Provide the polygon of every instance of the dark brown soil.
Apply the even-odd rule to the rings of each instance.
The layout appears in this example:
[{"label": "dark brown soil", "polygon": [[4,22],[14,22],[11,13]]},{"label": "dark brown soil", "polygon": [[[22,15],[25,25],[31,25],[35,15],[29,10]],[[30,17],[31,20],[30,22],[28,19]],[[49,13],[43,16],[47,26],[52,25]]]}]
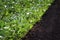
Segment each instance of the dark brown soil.
[{"label": "dark brown soil", "polygon": [[28,32],[24,38],[21,39],[24,40],[60,40],[60,0],[55,0],[45,13],[42,17],[42,19],[34,25],[32,29]]}]

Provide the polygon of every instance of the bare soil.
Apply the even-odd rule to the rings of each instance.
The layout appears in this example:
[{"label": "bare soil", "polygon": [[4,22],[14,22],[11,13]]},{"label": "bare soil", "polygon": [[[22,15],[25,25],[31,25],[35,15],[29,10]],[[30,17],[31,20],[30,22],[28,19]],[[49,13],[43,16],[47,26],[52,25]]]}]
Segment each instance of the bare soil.
[{"label": "bare soil", "polygon": [[24,40],[60,40],[60,0],[55,0],[45,13],[42,17],[40,21],[36,22],[36,23],[30,31],[28,32],[24,38],[21,39]]}]

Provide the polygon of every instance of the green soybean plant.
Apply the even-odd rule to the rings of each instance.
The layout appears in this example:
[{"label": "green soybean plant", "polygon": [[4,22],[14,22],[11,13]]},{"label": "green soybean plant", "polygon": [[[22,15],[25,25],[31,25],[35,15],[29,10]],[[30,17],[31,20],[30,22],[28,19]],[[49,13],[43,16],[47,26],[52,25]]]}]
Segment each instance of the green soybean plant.
[{"label": "green soybean plant", "polygon": [[28,31],[29,30],[30,30],[37,21],[40,20],[41,17],[51,4],[53,1],[54,0],[0,0],[0,40],[21,40],[22,36],[23,38],[24,36]]}]

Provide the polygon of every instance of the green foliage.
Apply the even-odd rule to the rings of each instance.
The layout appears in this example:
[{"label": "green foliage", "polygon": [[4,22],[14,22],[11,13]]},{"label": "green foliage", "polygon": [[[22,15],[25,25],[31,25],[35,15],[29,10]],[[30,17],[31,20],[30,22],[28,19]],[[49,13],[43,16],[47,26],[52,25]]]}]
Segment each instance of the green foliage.
[{"label": "green foliage", "polygon": [[27,32],[29,30],[32,28],[33,24],[39,20],[40,20],[40,18],[47,9],[50,4],[52,1],[53,0],[0,0],[0,40],[21,40],[21,39]]}]

